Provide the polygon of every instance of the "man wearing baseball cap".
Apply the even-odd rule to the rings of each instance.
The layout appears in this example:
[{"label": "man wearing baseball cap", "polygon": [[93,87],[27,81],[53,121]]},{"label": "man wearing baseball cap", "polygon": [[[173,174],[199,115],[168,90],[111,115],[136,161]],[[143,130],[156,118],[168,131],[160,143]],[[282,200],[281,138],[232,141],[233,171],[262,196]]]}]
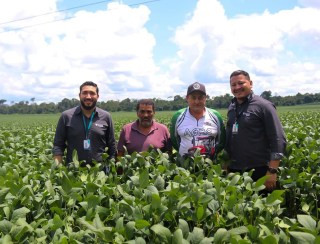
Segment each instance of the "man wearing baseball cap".
[{"label": "man wearing baseball cap", "polygon": [[213,109],[206,107],[206,89],[204,85],[198,82],[196,82],[188,86],[186,100],[189,107],[181,109],[174,114],[171,121],[170,133],[173,147],[178,151],[180,156],[184,159],[192,157],[195,152],[199,150],[202,155],[211,159],[214,159],[218,153],[224,148],[225,140],[225,129],[222,117],[220,113]]}]

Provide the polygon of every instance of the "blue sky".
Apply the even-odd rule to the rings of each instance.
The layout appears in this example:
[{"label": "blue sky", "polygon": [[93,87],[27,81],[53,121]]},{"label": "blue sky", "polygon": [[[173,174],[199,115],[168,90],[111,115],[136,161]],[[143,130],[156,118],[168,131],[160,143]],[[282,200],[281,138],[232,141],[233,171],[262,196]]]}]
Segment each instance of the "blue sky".
[{"label": "blue sky", "polygon": [[95,81],[101,89],[100,100],[121,100],[127,98],[167,98],[176,95],[185,96],[187,86],[197,80],[205,84],[210,96],[220,96],[230,92],[228,76],[235,69],[244,69],[252,75],[254,92],[260,94],[266,90],[271,90],[273,95],[294,95],[298,93],[320,93],[320,25],[320,3],[316,0],[283,0],[279,1],[261,0],[164,0],[152,1],[124,0],[120,1],[68,0],[31,0],[27,1],[13,0],[9,2],[0,2],[0,78],[2,86],[0,90],[0,99],[6,99],[8,104],[12,102],[29,101],[32,97],[37,102],[58,102],[65,98],[77,98],[80,84],[87,80]]}]

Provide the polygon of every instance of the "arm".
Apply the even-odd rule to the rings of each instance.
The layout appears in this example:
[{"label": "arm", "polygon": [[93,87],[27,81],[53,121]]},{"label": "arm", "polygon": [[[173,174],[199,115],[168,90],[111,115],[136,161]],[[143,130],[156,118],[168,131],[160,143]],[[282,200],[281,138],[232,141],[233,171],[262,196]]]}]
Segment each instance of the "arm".
[{"label": "arm", "polygon": [[[284,132],[281,123],[274,106],[269,105],[267,108],[267,116],[265,116],[265,126],[270,144],[271,152],[269,166],[269,168],[278,169],[281,159],[284,155],[285,150],[286,146],[286,140]],[[269,176],[265,184],[267,189],[270,190],[274,189],[276,186],[277,177],[277,173],[273,173],[269,171],[265,174]]]},{"label": "arm", "polygon": [[64,161],[62,160],[66,146],[67,133],[65,123],[65,119],[63,115],[61,115],[57,125],[54,140],[53,147],[52,151],[54,159],[58,161],[58,163],[62,163]]},{"label": "arm", "polygon": [[216,147],[217,153],[218,153],[224,149],[226,142],[226,131],[223,120],[221,115],[218,111],[211,109],[212,112],[217,116],[219,123],[219,130],[218,139],[218,143]]},{"label": "arm", "polygon": [[177,125],[177,121],[180,115],[184,112],[185,112],[187,108],[182,108],[184,109],[181,109],[175,113],[174,114],[171,120],[170,129],[170,135],[172,146],[175,150],[179,151],[180,143],[178,136],[176,127]]},{"label": "arm", "polygon": [[125,142],[125,133],[124,126],[121,130],[119,137],[118,143],[117,146],[117,157],[123,157],[125,153],[125,148],[124,150]]},{"label": "arm", "polygon": [[109,118],[107,122],[109,126],[109,130],[107,132],[106,139],[108,150],[109,159],[110,158],[115,158],[116,156],[116,143],[115,139],[114,130],[113,122],[110,115],[109,114]]}]

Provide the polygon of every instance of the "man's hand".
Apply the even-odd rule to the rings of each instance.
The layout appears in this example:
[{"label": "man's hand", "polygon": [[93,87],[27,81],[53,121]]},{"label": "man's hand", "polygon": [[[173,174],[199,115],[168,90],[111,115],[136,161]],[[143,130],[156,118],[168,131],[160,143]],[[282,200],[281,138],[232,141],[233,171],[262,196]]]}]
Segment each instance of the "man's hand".
[{"label": "man's hand", "polygon": [[275,189],[276,187],[277,178],[277,174],[275,173],[273,173],[273,174],[268,171],[267,171],[266,175],[268,176],[267,181],[266,179],[265,185],[267,189],[267,190],[271,191]]},{"label": "man's hand", "polygon": [[54,162],[55,162],[57,166],[61,164],[62,164],[62,156],[60,155],[56,155],[58,156],[54,156]]}]

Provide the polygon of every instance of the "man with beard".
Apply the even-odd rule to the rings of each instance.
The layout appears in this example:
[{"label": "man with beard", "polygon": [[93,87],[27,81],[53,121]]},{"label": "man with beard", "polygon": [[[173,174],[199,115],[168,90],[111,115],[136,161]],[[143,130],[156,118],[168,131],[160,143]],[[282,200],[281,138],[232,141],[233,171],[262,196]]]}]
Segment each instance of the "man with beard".
[{"label": "man with beard", "polygon": [[110,114],[107,112],[95,106],[99,97],[99,88],[94,82],[88,81],[80,85],[80,91],[79,96],[81,105],[63,112],[58,122],[54,139],[53,153],[55,161],[62,163],[65,149],[67,149],[66,162],[68,165],[72,160],[72,154],[75,149],[78,155],[78,160],[82,162],[82,166],[86,164],[92,164],[93,161],[100,162],[102,161],[102,154],[106,152],[109,156],[109,158],[114,158],[116,155],[116,147],[113,124]]},{"label": "man with beard", "polygon": [[155,114],[155,107],[154,102],[150,99],[142,99],[137,103],[136,110],[138,118],[137,120],[131,123],[124,125],[121,131],[117,147],[118,151],[118,156],[124,156],[126,147],[128,153],[147,151],[150,148],[154,148],[159,149],[164,152],[168,152],[170,154],[172,150],[169,132],[166,126],[160,123],[156,122],[153,118]]}]

